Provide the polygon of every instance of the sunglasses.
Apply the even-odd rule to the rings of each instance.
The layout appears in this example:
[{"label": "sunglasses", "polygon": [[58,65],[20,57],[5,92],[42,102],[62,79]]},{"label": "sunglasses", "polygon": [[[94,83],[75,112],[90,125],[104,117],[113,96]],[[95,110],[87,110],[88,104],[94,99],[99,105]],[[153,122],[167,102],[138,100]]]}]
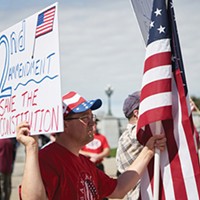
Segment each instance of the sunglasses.
[{"label": "sunglasses", "polygon": [[87,115],[79,117],[64,118],[65,121],[74,120],[78,120],[84,124],[84,125],[88,125],[89,123],[97,121],[96,120],[96,115],[92,114],[93,115]]}]

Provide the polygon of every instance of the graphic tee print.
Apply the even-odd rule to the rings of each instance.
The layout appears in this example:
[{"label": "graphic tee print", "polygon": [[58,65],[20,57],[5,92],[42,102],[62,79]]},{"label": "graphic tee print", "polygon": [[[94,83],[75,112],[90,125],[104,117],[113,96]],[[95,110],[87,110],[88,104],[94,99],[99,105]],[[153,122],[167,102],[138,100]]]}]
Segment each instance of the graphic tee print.
[{"label": "graphic tee print", "polygon": [[79,198],[77,199],[84,200],[98,200],[99,198],[99,194],[98,196],[97,190],[90,174],[85,173],[81,173],[80,175],[79,184]]}]

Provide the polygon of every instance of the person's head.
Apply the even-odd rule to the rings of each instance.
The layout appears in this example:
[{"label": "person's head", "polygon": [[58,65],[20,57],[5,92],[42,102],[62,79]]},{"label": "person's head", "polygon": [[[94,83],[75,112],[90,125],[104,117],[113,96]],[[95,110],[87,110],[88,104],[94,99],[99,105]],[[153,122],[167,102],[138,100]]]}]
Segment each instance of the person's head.
[{"label": "person's head", "polygon": [[66,94],[65,94],[62,99],[63,105],[64,127],[65,131],[63,132],[67,132],[70,137],[75,140],[79,140],[79,142],[86,143],[90,142],[93,138],[93,126],[95,122],[94,115],[92,114],[92,110],[95,110],[102,106],[102,102],[100,99],[92,100],[88,101],[82,97],[82,96],[75,92],[70,92]]},{"label": "person's head", "polygon": [[136,116],[137,118],[139,108],[140,100],[140,91],[137,91],[129,95],[128,96],[125,100],[123,106],[123,111],[126,118],[130,120],[133,116]]}]

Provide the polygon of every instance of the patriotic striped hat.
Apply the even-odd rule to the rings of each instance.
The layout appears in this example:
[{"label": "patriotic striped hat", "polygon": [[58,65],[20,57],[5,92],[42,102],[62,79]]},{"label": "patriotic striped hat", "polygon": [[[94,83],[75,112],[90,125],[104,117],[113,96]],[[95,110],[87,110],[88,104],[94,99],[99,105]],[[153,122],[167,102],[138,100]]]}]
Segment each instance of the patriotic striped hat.
[{"label": "patriotic striped hat", "polygon": [[62,97],[63,109],[63,114],[66,115],[70,113],[78,113],[83,112],[89,110],[89,109],[94,110],[98,109],[102,105],[102,101],[99,99],[87,101],[81,96],[77,93],[73,91],[70,92],[66,94]]}]

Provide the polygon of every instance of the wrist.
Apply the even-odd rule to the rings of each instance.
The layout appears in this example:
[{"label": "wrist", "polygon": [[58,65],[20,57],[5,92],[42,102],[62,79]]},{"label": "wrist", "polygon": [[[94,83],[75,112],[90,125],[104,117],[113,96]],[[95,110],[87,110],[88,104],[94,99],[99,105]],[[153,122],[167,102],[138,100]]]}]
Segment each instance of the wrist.
[{"label": "wrist", "polygon": [[38,143],[36,142],[34,143],[29,143],[28,146],[27,144],[25,148],[26,152],[38,152],[39,146],[38,148]]},{"label": "wrist", "polygon": [[143,151],[146,156],[145,156],[148,160],[152,160],[150,159],[154,156],[154,152],[151,148],[150,150],[147,146],[144,146]]}]

